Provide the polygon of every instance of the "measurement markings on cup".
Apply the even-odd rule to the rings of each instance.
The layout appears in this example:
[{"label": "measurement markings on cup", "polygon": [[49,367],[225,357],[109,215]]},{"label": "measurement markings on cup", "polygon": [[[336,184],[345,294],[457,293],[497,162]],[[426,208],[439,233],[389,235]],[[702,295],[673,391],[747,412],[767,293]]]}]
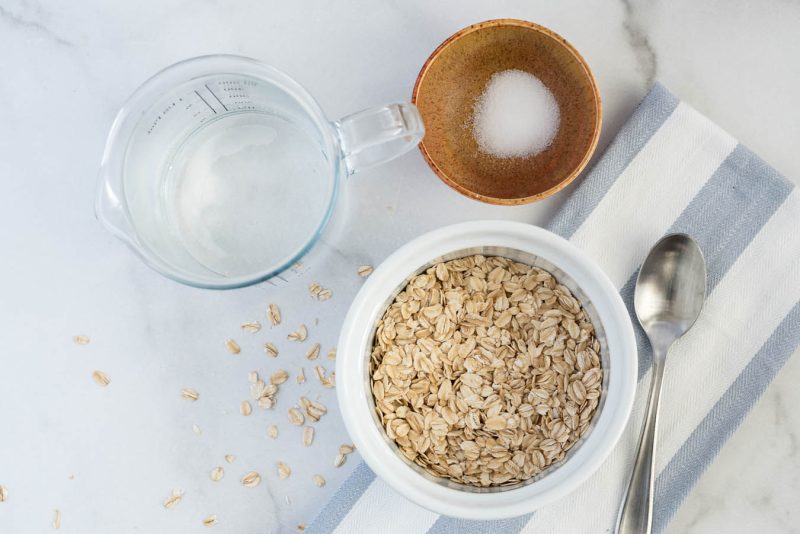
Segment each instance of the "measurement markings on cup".
[{"label": "measurement markings on cup", "polygon": [[217,114],[217,112],[200,94],[196,89],[194,92],[210,109],[211,109],[214,114]]},{"label": "measurement markings on cup", "polygon": [[220,99],[210,88],[206,83],[205,87],[223,108],[225,111],[229,111],[227,107],[225,105]]}]

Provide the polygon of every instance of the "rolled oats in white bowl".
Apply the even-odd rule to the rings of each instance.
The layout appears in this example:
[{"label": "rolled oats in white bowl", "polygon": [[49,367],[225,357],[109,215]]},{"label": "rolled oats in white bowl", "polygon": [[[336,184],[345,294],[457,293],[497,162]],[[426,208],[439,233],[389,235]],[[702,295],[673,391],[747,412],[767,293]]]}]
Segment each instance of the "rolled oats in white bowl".
[{"label": "rolled oats in white bowl", "polygon": [[629,417],[635,391],[637,371],[636,347],[629,315],[613,285],[592,261],[562,238],[537,227],[506,221],[480,221],[454,225],[423,235],[395,252],[371,274],[352,304],[345,321],[337,352],[337,391],[344,420],[355,445],[370,468],[403,496],[437,513],[472,519],[494,519],[526,514],[570,492],[593,473],[614,447]]}]

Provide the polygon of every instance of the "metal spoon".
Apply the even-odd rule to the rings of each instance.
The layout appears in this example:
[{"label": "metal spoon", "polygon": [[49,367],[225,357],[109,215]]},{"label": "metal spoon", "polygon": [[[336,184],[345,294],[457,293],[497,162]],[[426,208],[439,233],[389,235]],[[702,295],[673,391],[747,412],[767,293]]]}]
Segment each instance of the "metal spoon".
[{"label": "metal spoon", "polygon": [[702,252],[696,242],[685,234],[672,234],[663,238],[652,248],[640,270],[635,287],[634,305],[637,317],[649,339],[653,350],[653,369],[645,421],[640,439],[639,448],[626,495],[621,507],[616,530],[617,534],[650,534],[652,529],[655,443],[661,389],[666,356],[672,344],[689,330],[695,322],[702,308],[706,291],[706,267]]}]

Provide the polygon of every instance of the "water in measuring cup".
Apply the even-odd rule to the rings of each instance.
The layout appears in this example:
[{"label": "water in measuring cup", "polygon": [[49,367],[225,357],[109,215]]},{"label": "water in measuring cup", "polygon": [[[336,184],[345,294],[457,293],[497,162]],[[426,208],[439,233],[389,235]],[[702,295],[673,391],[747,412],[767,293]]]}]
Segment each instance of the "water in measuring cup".
[{"label": "water in measuring cup", "polygon": [[324,217],[330,193],[330,166],[318,142],[296,125],[281,117],[264,113],[241,113],[222,117],[203,126],[182,144],[166,167],[167,210],[187,251],[202,265],[213,272],[230,277],[248,275],[278,266],[290,260],[316,231]]}]

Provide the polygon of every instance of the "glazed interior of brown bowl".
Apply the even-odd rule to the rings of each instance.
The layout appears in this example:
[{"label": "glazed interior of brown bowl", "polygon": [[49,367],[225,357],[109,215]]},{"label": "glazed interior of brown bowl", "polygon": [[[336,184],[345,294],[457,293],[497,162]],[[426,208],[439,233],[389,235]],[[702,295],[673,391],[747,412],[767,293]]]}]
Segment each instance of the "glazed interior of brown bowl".
[{"label": "glazed interior of brown bowl", "polygon": [[[482,22],[464,29],[449,38],[431,55],[419,74],[412,99],[419,109],[426,127],[426,134],[420,145],[423,155],[439,177],[460,192],[478,200],[498,204],[521,204],[544,198],[563,188],[578,175],[588,162],[596,146],[601,124],[601,103],[594,79],[586,63],[573,47],[552,31],[529,22],[509,19]],[[518,69],[534,75],[551,91],[559,106],[560,124],[552,143],[540,153],[526,157],[498,158],[480,150],[472,132],[473,112],[476,103],[493,74],[510,69]]]}]

